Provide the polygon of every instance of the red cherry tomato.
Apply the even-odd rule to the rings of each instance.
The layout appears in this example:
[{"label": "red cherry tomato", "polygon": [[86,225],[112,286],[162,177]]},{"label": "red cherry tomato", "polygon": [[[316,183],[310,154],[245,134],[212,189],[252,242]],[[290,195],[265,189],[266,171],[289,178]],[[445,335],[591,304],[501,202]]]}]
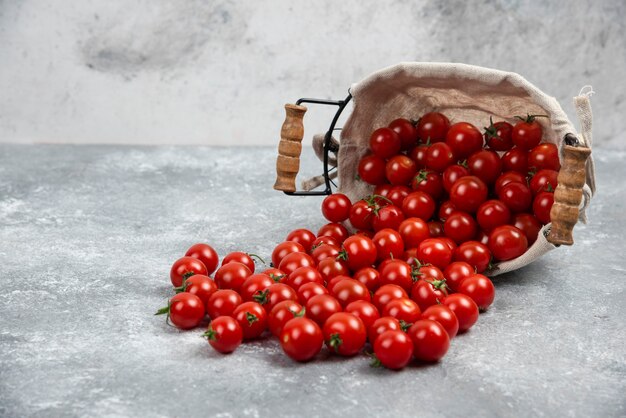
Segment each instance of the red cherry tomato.
[{"label": "red cherry tomato", "polygon": [[386,127],[375,130],[371,135],[369,143],[370,148],[375,155],[383,159],[387,159],[399,153],[401,149],[402,142],[398,134],[393,130]]},{"label": "red cherry tomato", "polygon": [[326,344],[330,350],[343,356],[352,356],[358,353],[363,347],[366,341],[367,333],[364,324],[359,318],[352,314],[343,312],[339,312],[332,315],[327,319],[323,327],[323,333]]},{"label": "red cherry tomato", "polygon": [[408,293],[401,287],[396,285],[390,284],[382,285],[374,294],[372,302],[377,308],[381,313],[386,305],[386,304],[395,299],[404,298],[408,298]]},{"label": "red cherry tomato", "polygon": [[480,273],[486,270],[489,266],[491,259],[491,252],[487,246],[477,241],[469,241],[461,244],[454,252],[454,261],[459,261],[468,263],[474,269]]},{"label": "red cherry tomato", "polygon": [[499,199],[514,213],[525,212],[531,207],[532,201],[532,193],[529,187],[525,184],[515,182],[511,182],[503,187],[498,195]]},{"label": "red cherry tomato", "polygon": [[544,224],[551,222],[550,216],[550,212],[554,202],[554,194],[549,192],[540,192],[534,199],[532,207],[533,207],[533,212],[537,220]]},{"label": "red cherry tomato", "polygon": [[428,223],[430,236],[433,238],[440,237],[444,235],[443,223],[439,221],[429,221]]},{"label": "red cherry tomato", "polygon": [[350,273],[349,269],[346,263],[343,261],[336,260],[331,258],[328,258],[321,261],[318,265],[318,270],[322,276],[325,282],[328,283],[332,279],[337,276],[344,275],[349,275]]},{"label": "red cherry tomato", "polygon": [[346,220],[349,216],[352,204],[350,200],[345,194],[336,193],[328,196],[323,200],[321,208],[323,216],[331,222],[341,222]]},{"label": "red cherry tomato", "polygon": [[418,304],[414,301],[408,298],[400,298],[389,301],[385,306],[382,312],[382,317],[390,316],[395,318],[404,323],[411,324],[420,319],[421,311]]},{"label": "red cherry tomato", "polygon": [[497,196],[499,194],[504,186],[512,182],[516,182],[524,184],[528,184],[525,175],[516,171],[507,171],[498,177],[498,179],[496,180],[494,188]]},{"label": "red cherry tomato", "polygon": [[313,321],[307,318],[302,317],[298,317],[291,320],[285,324],[279,338],[283,351],[291,358],[296,361],[304,362],[312,359],[320,352],[323,345],[323,335],[319,326]]},{"label": "red cherry tomato", "polygon": [[374,268],[370,267],[366,267],[361,269],[354,273],[353,278],[358,281],[365,285],[370,291],[375,291],[381,285],[380,280],[380,275],[379,271]]},{"label": "red cherry tomato", "polygon": [[316,322],[318,325],[323,326],[327,319],[334,314],[343,310],[338,300],[329,294],[323,294],[311,297],[306,304],[306,316]]},{"label": "red cherry tomato", "polygon": [[219,258],[217,253],[210,245],[202,243],[198,243],[190,247],[185,254],[185,256],[195,258],[202,262],[205,266],[207,270],[207,275],[211,275],[216,270],[219,263]]},{"label": "red cherry tomato", "polygon": [[465,122],[459,122],[450,126],[450,128],[446,136],[446,144],[450,146],[457,160],[462,160],[467,158],[472,154],[480,150],[483,145],[483,137],[479,130],[472,124]]},{"label": "red cherry tomato", "polygon": [[365,267],[369,267],[375,263],[377,256],[376,248],[374,242],[370,239],[361,235],[353,235],[345,240],[343,243],[343,250],[339,257],[346,260],[349,268],[353,271],[355,271]]},{"label": "red cherry tomato", "polygon": [[367,201],[364,200],[360,200],[353,205],[350,211],[349,219],[351,224],[354,228],[359,229],[367,230],[372,229],[372,222],[374,214],[375,205],[371,204]]},{"label": "red cherry tomato", "polygon": [[280,336],[280,335],[285,324],[292,319],[303,310],[303,306],[298,302],[290,300],[286,300],[275,305],[268,317],[268,327],[271,333],[276,336]]},{"label": "red cherry tomato", "polygon": [[542,169],[535,173],[530,180],[529,185],[533,194],[535,195],[541,192],[554,192],[558,184],[558,171],[551,170],[547,169]]},{"label": "red cherry tomato", "polygon": [[241,296],[244,301],[253,301],[253,297],[257,294],[262,292],[270,286],[275,283],[270,277],[264,274],[254,274],[246,278],[241,287],[239,292]]},{"label": "red cherry tomato", "polygon": [[292,288],[296,293],[302,285],[313,282],[322,285],[324,284],[324,280],[322,276],[316,268],[309,266],[304,266],[306,267],[301,267],[295,270],[284,279],[281,283],[285,284]]},{"label": "red cherry tomato", "polygon": [[[291,241],[295,242],[299,244],[303,247],[305,252],[309,252],[313,242],[316,240],[316,235],[309,230],[305,229],[297,229],[290,232],[286,237],[285,241]],[[274,266],[277,267],[276,263]]]},{"label": "red cherry tomato", "polygon": [[396,331],[390,330],[380,335],[377,339],[374,345],[374,353],[378,361],[387,368],[394,370],[398,370],[404,368],[410,361],[413,355],[414,350],[412,341],[408,335],[401,331]]},{"label": "red cherry tomato", "polygon": [[432,265],[422,265],[417,267],[417,275],[421,278],[429,278],[429,280],[440,280],[440,281],[444,280],[444,276],[442,271],[438,268]]},{"label": "red cherry tomato", "polygon": [[459,287],[459,292],[468,296],[474,301],[481,311],[485,311],[492,304],[495,297],[495,287],[489,278],[481,274],[475,274],[464,279]]},{"label": "red cherry tomato", "polygon": [[185,279],[193,275],[198,274],[208,276],[208,271],[204,264],[198,259],[193,257],[185,256],[175,261],[170,270],[170,279],[174,287],[180,287]]},{"label": "red cherry tomato", "polygon": [[425,319],[421,319],[413,324],[407,332],[413,343],[414,349],[414,357],[418,360],[429,362],[435,362],[441,359],[447,352],[450,343],[450,339],[446,330],[442,325],[435,321]]},{"label": "red cherry tomato", "polygon": [[391,122],[388,126],[391,129],[399,136],[401,143],[401,150],[409,150],[417,143],[418,139],[417,131],[415,126],[409,120],[402,118],[398,118]]},{"label": "red cherry tomato", "polygon": [[526,237],[520,230],[513,226],[505,225],[496,228],[490,233],[489,240],[489,248],[494,258],[498,260],[504,261],[516,258],[523,254],[526,250],[528,246]]},{"label": "red cherry tomato", "polygon": [[456,244],[460,244],[466,241],[472,240],[475,236],[477,232],[477,226],[476,222],[472,216],[463,212],[458,211],[451,214],[446,220],[444,224],[444,232],[447,237],[453,240]]},{"label": "red cherry tomato", "polygon": [[426,156],[426,166],[427,168],[436,172],[441,173],[448,167],[455,163],[455,156],[450,146],[444,142],[438,142],[429,147]]},{"label": "red cherry tomato", "polygon": [[413,179],[411,182],[411,186],[413,190],[425,192],[430,195],[433,199],[437,200],[440,199],[444,191],[442,178],[440,174],[431,171],[425,170],[421,170]]},{"label": "red cherry tomato", "polygon": [[328,236],[320,236],[315,239],[309,252],[311,253],[314,249],[322,245],[323,244],[332,245],[338,247],[342,244],[335,239],[335,238]]},{"label": "red cherry tomato", "polygon": [[373,304],[367,301],[363,300],[359,300],[352,302],[345,307],[345,312],[350,313],[362,320],[367,330],[378,319],[380,318],[379,312]]},{"label": "red cherry tomato", "polygon": [[246,266],[252,274],[255,270],[255,263],[251,255],[247,253],[239,251],[235,251],[230,253],[226,255],[222,261],[222,266],[232,262],[237,262],[242,264]]},{"label": "red cherry tomato", "polygon": [[414,216],[403,221],[398,228],[398,232],[402,238],[405,249],[414,248],[418,247],[422,241],[430,237],[430,233],[427,222]]},{"label": "red cherry tomato", "polygon": [[246,279],[253,274],[248,267],[241,263],[233,261],[219,267],[215,274],[215,281],[219,289],[232,289],[238,292]]},{"label": "red cherry tomato", "polygon": [[418,248],[418,257],[421,262],[431,264],[441,269],[445,269],[452,259],[452,251],[448,245],[443,240],[436,238],[430,238],[421,242]]},{"label": "red cherry tomato", "polygon": [[452,165],[446,168],[442,175],[443,186],[446,192],[450,192],[453,185],[456,181],[462,177],[470,175],[470,171],[465,167],[461,165],[457,164],[456,165]]},{"label": "red cherry tomato", "polygon": [[422,312],[430,306],[442,303],[445,298],[448,294],[447,287],[444,280],[436,280],[426,277],[415,282],[411,290],[411,298],[419,307]]},{"label": "red cherry tomato", "polygon": [[498,200],[488,200],[479,207],[476,214],[476,218],[479,226],[485,231],[492,231],[495,227],[509,223],[511,219],[511,213],[508,207],[502,202]]},{"label": "red cherry tomato", "polygon": [[392,205],[399,207],[401,207],[405,197],[412,191],[409,187],[402,185],[398,185],[392,187],[389,191],[385,197],[390,200]]},{"label": "red cherry tomato", "polygon": [[296,252],[305,252],[304,247],[300,244],[296,242],[292,241],[286,241],[277,245],[274,249],[271,257],[273,266],[279,266],[283,258],[287,255]]},{"label": "red cherry tomato", "polygon": [[505,151],[510,150],[513,146],[512,138],[511,138],[513,126],[509,123],[504,121],[493,123],[490,119],[490,126],[485,129],[484,137],[488,146],[495,151]]},{"label": "red cherry tomato", "polygon": [[475,239],[478,242],[482,244],[487,246],[488,244],[488,235],[485,231],[481,230],[480,230],[477,235]]},{"label": "red cherry tomato", "polygon": [[274,282],[278,282],[286,276],[286,274],[280,270],[276,268],[268,268],[261,273],[264,274],[271,278]]},{"label": "red cherry tomato", "polygon": [[345,279],[339,281],[329,289],[330,295],[336,298],[343,308],[354,301],[361,300],[369,302],[371,298],[369,291],[365,285],[358,281],[351,279]]},{"label": "red cherry tomato", "polygon": [[339,242],[343,242],[349,235],[349,233],[343,225],[339,223],[328,223],[320,228],[317,235],[318,237],[323,236],[329,236],[333,238]]},{"label": "red cherry tomato", "polygon": [[367,183],[374,185],[379,185],[386,182],[386,163],[384,159],[375,155],[367,155],[360,160],[358,167],[358,174],[361,179]]},{"label": "red cherry tomato", "polygon": [[551,143],[544,143],[538,145],[531,150],[528,155],[528,168],[535,171],[545,169],[553,170],[558,172],[561,168],[558,149],[556,145]]},{"label": "red cherry tomato", "polygon": [[459,322],[456,316],[452,310],[443,304],[436,305],[433,305],[427,308],[421,315],[421,319],[434,320],[444,327],[450,339],[454,338],[457,334],[459,329]]},{"label": "red cherry tomato", "polygon": [[405,217],[401,209],[393,205],[387,205],[379,210],[377,214],[374,215],[372,222],[372,226],[375,231],[379,231],[383,229],[389,228],[395,230],[397,230],[402,221],[406,218]]},{"label": "red cherry tomato", "polygon": [[426,155],[430,144],[422,144],[412,148],[408,155],[412,159],[415,161],[416,165],[419,170],[426,168]]},{"label": "red cherry tomato", "polygon": [[444,300],[443,304],[453,311],[459,322],[459,333],[465,332],[471,328],[478,320],[479,312],[478,305],[468,296],[458,293],[450,295]]},{"label": "red cherry tomato", "polygon": [[446,116],[437,112],[431,112],[423,115],[419,120],[416,126],[418,137],[423,143],[430,142],[432,143],[445,141],[446,136],[450,126],[450,122]]},{"label": "red cherry tomato", "polygon": [[400,258],[404,251],[404,243],[400,233],[392,229],[387,228],[378,231],[374,236],[372,240],[376,248],[377,254],[377,261],[382,261],[389,258]]},{"label": "red cherry tomato", "polygon": [[413,269],[409,264],[402,260],[398,259],[394,259],[387,263],[385,265],[380,271],[380,281],[382,285],[392,284],[399,286],[408,292],[413,284]]},{"label": "red cherry tomato", "polygon": [[537,115],[529,115],[525,118],[518,118],[520,119],[514,126],[512,132],[512,140],[516,147],[525,150],[529,150],[538,145],[541,141],[543,133],[543,130],[541,126],[536,120]]},{"label": "red cherry tomato", "polygon": [[288,275],[297,269],[301,267],[314,267],[315,263],[312,257],[305,253],[295,252],[297,253],[291,253],[285,256],[280,263],[278,268]]},{"label": "red cherry tomato", "polygon": [[174,295],[169,301],[168,306],[159,310],[156,314],[167,314],[170,321],[177,327],[181,329],[190,329],[198,326],[205,316],[205,308],[199,297],[190,293],[184,292]]},{"label": "red cherry tomato", "polygon": [[194,275],[187,279],[182,287],[183,287],[182,291],[187,292],[198,296],[201,300],[204,307],[212,294],[218,290],[217,286],[214,281],[207,276],[201,275]]},{"label": "red cherry tomato", "polygon": [[386,164],[386,179],[393,185],[407,185],[417,173],[417,165],[412,159],[407,156],[401,154],[391,157]]},{"label": "red cherry tomato", "polygon": [[419,191],[415,191],[406,196],[402,204],[402,211],[406,217],[419,218],[423,220],[428,220],[433,216],[436,204],[433,198],[427,193]]},{"label": "red cherry tomato", "polygon": [[208,300],[206,306],[206,311],[210,318],[214,319],[221,316],[232,316],[234,309],[242,303],[242,298],[238,293],[230,289],[224,289],[222,290],[218,290],[211,295]]},{"label": "red cherry tomato", "polygon": [[267,328],[267,314],[264,308],[258,302],[244,302],[235,309],[233,313],[234,317],[242,328],[244,340],[248,340],[258,338]]},{"label": "red cherry tomato", "polygon": [[314,296],[322,294],[328,294],[328,290],[323,285],[313,282],[309,282],[311,283],[306,283],[301,286],[300,287],[297,292],[298,299],[301,304],[305,306],[308,300]]},{"label": "red cherry tomato", "polygon": [[208,339],[209,344],[217,351],[224,354],[230,353],[236,350],[243,340],[243,332],[238,322],[234,318],[227,316],[221,316],[212,320],[203,336]]},{"label": "red cherry tomato", "polygon": [[502,163],[499,156],[496,152],[489,150],[481,150],[471,155],[468,160],[468,168],[471,174],[479,178],[488,185],[492,185],[501,174],[502,172]]},{"label": "red cherry tomato", "polygon": [[542,227],[542,224],[533,215],[526,213],[519,213],[514,216],[512,221],[512,225],[521,230],[526,237],[529,245],[530,246],[535,242]]},{"label": "red cherry tomato", "polygon": [[505,153],[501,158],[503,169],[504,172],[509,171],[515,171],[525,175],[528,173],[528,162],[527,153],[525,150],[518,148],[513,148]]},{"label": "red cherry tomato", "polygon": [[264,307],[263,308],[269,313],[278,303],[287,300],[297,301],[297,296],[296,291],[289,286],[283,283],[274,283],[263,291],[254,295],[253,299]]},{"label": "red cherry tomato", "polygon": [[457,180],[452,187],[450,193],[450,201],[461,211],[471,213],[475,213],[481,204],[486,201],[488,193],[487,187],[482,180],[475,176],[466,176]]},{"label": "red cherry tomato", "polygon": [[341,251],[338,246],[332,245],[321,244],[321,245],[312,250],[311,255],[316,264],[318,264],[323,260],[327,258],[335,258],[339,255]]},{"label": "red cherry tomato", "polygon": [[402,327],[398,319],[388,316],[386,317],[382,317],[374,321],[372,325],[368,329],[368,339],[371,344],[374,344],[377,338],[383,333],[391,330],[402,331]]}]

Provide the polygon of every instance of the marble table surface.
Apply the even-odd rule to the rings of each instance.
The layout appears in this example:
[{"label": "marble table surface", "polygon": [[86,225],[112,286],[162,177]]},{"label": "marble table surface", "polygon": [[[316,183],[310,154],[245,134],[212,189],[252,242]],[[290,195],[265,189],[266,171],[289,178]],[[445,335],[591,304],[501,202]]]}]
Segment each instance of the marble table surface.
[{"label": "marble table surface", "polygon": [[[165,324],[164,318],[152,315],[170,296],[169,267],[193,242],[210,242],[220,254],[239,249],[265,255],[295,227],[317,228],[324,223],[319,211],[320,198],[295,198],[273,191],[275,148],[250,148],[0,145],[0,416],[223,416],[487,416],[624,416],[626,412],[626,273],[625,240],[626,206],[626,151],[596,150],[598,192],[588,212],[589,223],[575,228],[576,245],[555,250],[526,268],[495,278],[498,298],[470,332],[453,340],[449,353],[439,364],[411,367],[399,372],[370,368],[364,355],[346,360],[323,354],[311,364],[296,364],[283,355],[276,341],[267,339],[243,345],[233,355],[219,356],[200,336],[201,330],[182,332]],[[317,175],[318,163],[305,160],[304,170]]]}]

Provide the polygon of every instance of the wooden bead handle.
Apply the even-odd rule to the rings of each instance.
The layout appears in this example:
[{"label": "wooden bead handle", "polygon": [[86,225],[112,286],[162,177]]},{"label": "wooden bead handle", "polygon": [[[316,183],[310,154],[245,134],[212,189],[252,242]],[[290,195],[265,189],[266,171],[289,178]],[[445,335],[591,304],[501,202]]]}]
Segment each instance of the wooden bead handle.
[{"label": "wooden bead handle", "polygon": [[558,245],[570,245],[574,244],[572,232],[574,227],[578,220],[579,212],[579,208],[583,195],[582,189],[586,181],[586,161],[591,153],[591,149],[586,147],[578,146],[564,145],[562,152],[563,157],[562,161],[562,165],[558,175],[558,184],[554,194],[554,203],[551,209],[550,216],[552,225],[547,240],[553,244]]},{"label": "wooden bead handle", "polygon": [[300,162],[299,158],[302,150],[302,141],[304,134],[303,118],[308,108],[303,106],[291,104],[285,104],[286,117],[281,129],[281,138],[278,149],[279,154],[277,158],[276,165],[277,178],[273,188],[280,191],[291,192],[296,192],[296,177],[298,173]]}]

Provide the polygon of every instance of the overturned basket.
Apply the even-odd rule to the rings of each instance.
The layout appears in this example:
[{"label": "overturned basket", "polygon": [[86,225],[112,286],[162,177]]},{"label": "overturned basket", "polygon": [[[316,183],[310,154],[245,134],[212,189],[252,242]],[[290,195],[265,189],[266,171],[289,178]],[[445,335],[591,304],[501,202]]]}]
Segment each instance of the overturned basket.
[{"label": "overturned basket", "polygon": [[[286,119],[282,127],[277,164],[277,178],[274,188],[291,195],[322,195],[332,193],[333,176],[339,178],[338,192],[346,194],[354,202],[372,193],[374,187],[356,179],[358,162],[368,151],[368,143],[371,132],[399,117],[409,118],[435,110],[443,112],[453,120],[465,120],[480,127],[490,116],[513,123],[513,114],[544,114],[550,117],[539,120],[544,132],[543,141],[553,143],[559,147],[561,167],[550,216],[551,222],[543,227],[535,243],[522,255],[515,259],[498,263],[488,274],[492,276],[520,268],[560,245],[573,245],[572,231],[578,220],[585,221],[585,211],[595,190],[593,161],[590,157],[592,117],[588,93],[573,98],[581,128],[580,135],[576,130],[556,100],[541,91],[518,74],[463,64],[443,63],[402,63],[376,72],[350,88],[350,93],[346,99],[337,101],[310,99],[300,99],[294,104],[286,104]],[[298,172],[302,139],[304,135],[303,118],[307,109],[301,103],[316,103],[339,106],[326,134],[313,137],[313,148],[324,164],[324,174],[304,183],[304,191],[297,191],[295,181]],[[336,141],[332,135],[340,115],[352,99],[353,109],[341,131],[340,142]],[[323,184],[325,188],[321,191],[309,191]]]}]

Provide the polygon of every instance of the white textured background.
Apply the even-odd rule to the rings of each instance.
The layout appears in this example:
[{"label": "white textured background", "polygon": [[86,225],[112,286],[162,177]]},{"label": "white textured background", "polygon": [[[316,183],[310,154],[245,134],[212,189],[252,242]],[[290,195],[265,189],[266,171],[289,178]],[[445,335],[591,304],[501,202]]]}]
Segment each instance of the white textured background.
[{"label": "white textured background", "polygon": [[0,142],[35,142],[176,144],[275,144],[283,117],[282,104],[302,96],[343,98],[350,84],[378,69],[402,61],[456,61],[516,71],[559,100],[572,119],[571,97],[585,84],[592,84],[597,94],[593,98],[596,143],[626,147],[626,136],[619,136],[626,110],[626,0],[533,1],[529,0],[455,1],[312,1],[274,0],[252,1],[149,0],[138,1],[106,0],[55,1],[35,0],[0,1]]}]

